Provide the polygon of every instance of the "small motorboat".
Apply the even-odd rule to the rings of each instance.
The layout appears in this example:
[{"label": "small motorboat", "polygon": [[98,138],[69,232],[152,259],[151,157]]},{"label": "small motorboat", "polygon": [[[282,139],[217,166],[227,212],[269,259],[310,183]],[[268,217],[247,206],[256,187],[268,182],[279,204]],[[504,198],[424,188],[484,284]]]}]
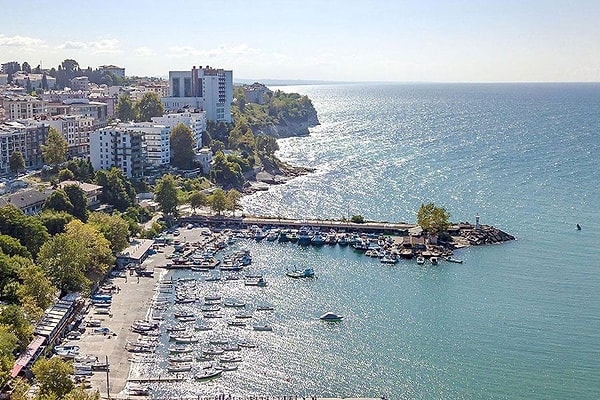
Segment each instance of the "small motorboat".
[{"label": "small motorboat", "polygon": [[200,381],[204,381],[220,377],[223,371],[222,369],[208,369],[200,372],[194,375],[194,379]]},{"label": "small motorboat", "polygon": [[425,262],[425,258],[422,256],[418,256],[416,260],[416,263],[419,265],[423,265]]},{"label": "small motorboat", "polygon": [[463,263],[463,260],[457,259],[451,256],[449,256],[445,258],[446,261],[456,263]]},{"label": "small motorboat", "polygon": [[272,331],[272,327],[269,325],[254,325],[253,328],[253,330],[258,331]]},{"label": "small motorboat", "polygon": [[430,260],[431,264],[434,265],[438,265],[438,258],[436,257],[431,257]]},{"label": "small motorboat", "polygon": [[320,316],[320,320],[334,322],[341,321],[343,318],[344,317],[331,312],[328,312]]},{"label": "small motorboat", "polygon": [[295,278],[310,278],[314,277],[314,270],[311,268],[307,268],[303,270],[295,269],[291,271],[287,271],[286,274],[288,277]]}]

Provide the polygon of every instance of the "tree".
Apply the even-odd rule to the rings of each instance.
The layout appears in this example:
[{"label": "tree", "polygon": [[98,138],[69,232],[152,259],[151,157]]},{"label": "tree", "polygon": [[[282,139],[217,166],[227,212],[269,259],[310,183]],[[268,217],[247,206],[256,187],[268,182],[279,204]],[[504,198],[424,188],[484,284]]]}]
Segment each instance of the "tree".
[{"label": "tree", "polygon": [[184,169],[191,169],[194,158],[194,138],[191,129],[182,123],[179,123],[172,129],[170,137],[171,157],[171,164],[176,167]]},{"label": "tree", "polygon": [[18,239],[22,245],[24,245],[35,258],[43,243],[48,240],[49,235],[45,227],[37,217],[29,216],[24,215],[22,211],[11,205],[0,208],[0,232]]},{"label": "tree", "polygon": [[132,121],[136,119],[136,115],[134,106],[129,96],[125,94],[120,94],[115,110],[117,118],[123,122]]},{"label": "tree", "polygon": [[74,184],[64,186],[62,190],[65,192],[73,206],[72,215],[84,222],[86,222],[89,214],[87,207],[87,197],[85,193],[81,187]]},{"label": "tree", "polygon": [[109,171],[101,170],[97,171],[96,176],[96,181],[98,185],[102,186],[102,192],[100,198],[102,202],[113,205],[118,210],[123,212],[134,204],[136,193],[130,181],[120,169],[113,167]]},{"label": "tree", "polygon": [[65,161],[66,157],[67,149],[67,143],[63,136],[55,129],[50,126],[46,142],[46,144],[41,146],[43,157],[45,161],[55,167],[59,164]]},{"label": "tree", "polygon": [[213,162],[214,162],[210,175],[211,179],[217,184],[226,187],[240,188],[244,184],[244,179],[240,165],[237,163],[231,162],[226,158],[222,152],[218,152],[214,158]]},{"label": "tree", "polygon": [[31,67],[29,63],[27,62],[23,62],[22,67],[21,65],[21,70],[26,73],[31,73]]},{"label": "tree", "polygon": [[48,90],[49,88],[47,80],[47,76],[45,72],[44,72],[42,76],[41,85],[43,90]]},{"label": "tree", "polygon": [[89,216],[89,223],[98,229],[110,243],[110,247],[113,253],[116,254],[129,246],[129,223],[118,214],[109,215],[105,213],[95,212]]},{"label": "tree", "polygon": [[198,208],[207,204],[207,195],[204,193],[200,191],[195,191],[189,195],[188,200],[189,203],[192,208],[193,212],[195,213],[196,208]]},{"label": "tree", "polygon": [[209,204],[212,210],[216,212],[220,216],[221,212],[227,209],[227,197],[225,192],[223,189],[217,188],[209,197]]},{"label": "tree", "polygon": [[361,215],[353,215],[350,220],[353,223],[361,224],[365,222],[365,220],[363,216]]},{"label": "tree", "polygon": [[33,332],[33,327],[28,320],[25,315],[22,308],[17,305],[12,304],[2,308],[0,312],[0,325],[8,327],[8,331],[14,334],[17,339],[17,348],[21,350],[26,348],[30,342]]},{"label": "tree", "polygon": [[31,255],[27,248],[20,243],[18,239],[4,234],[0,234],[0,252],[6,255],[11,256],[17,255],[26,258],[31,258]]},{"label": "tree", "polygon": [[143,95],[141,99],[137,102],[136,107],[139,121],[150,122],[152,117],[162,116],[164,113],[164,107],[157,93],[153,92],[148,92]]},{"label": "tree", "polygon": [[74,207],[69,198],[64,190],[58,189],[51,193],[46,199],[44,203],[43,208],[45,210],[63,211],[68,213],[73,214]]},{"label": "tree", "polygon": [[256,137],[256,149],[260,154],[264,154],[266,156],[273,156],[276,151],[280,149],[275,138],[271,136],[263,135],[261,134]]},{"label": "tree", "polygon": [[170,174],[166,174],[160,179],[157,182],[154,192],[155,199],[159,205],[164,215],[177,215],[178,196],[176,182],[174,176]]},{"label": "tree", "polygon": [[22,281],[17,290],[17,294],[21,306],[30,319],[36,319],[36,311],[38,317],[42,315],[44,310],[54,303],[57,295],[57,290],[40,266],[34,265],[33,263],[29,263],[20,267],[18,271],[19,279]]},{"label": "tree", "polygon": [[61,169],[58,174],[58,180],[61,182],[71,180],[75,179],[74,178],[74,173],[69,169],[63,168],[65,169]]},{"label": "tree", "polygon": [[103,276],[114,261],[109,242],[92,224],[85,224],[78,220],[74,220],[66,226],[66,232],[56,235],[42,246],[38,259],[38,263],[46,272],[53,284],[63,292],[80,291],[89,291],[92,283],[98,281]]},{"label": "tree", "polygon": [[88,392],[81,386],[75,388],[64,397],[64,400],[100,400],[100,394],[98,390],[92,392]]},{"label": "tree", "polygon": [[13,353],[16,347],[17,341],[16,336],[12,333],[8,331],[8,327],[4,326],[0,326],[0,386],[3,386],[5,382],[9,379],[11,371],[13,367],[14,363],[14,357]]},{"label": "tree", "polygon": [[32,366],[31,370],[35,376],[36,380],[39,385],[41,395],[53,395],[60,399],[64,397],[75,388],[74,384],[70,377],[74,373],[74,369],[71,363],[63,360],[58,357],[53,357],[49,359],[41,358]]},{"label": "tree", "polygon": [[64,233],[66,229],[66,225],[74,219],[73,215],[64,211],[56,211],[52,209],[46,209],[38,216],[46,228],[50,235],[55,235],[59,233]]},{"label": "tree", "polygon": [[9,157],[9,167],[10,171],[16,174],[25,169],[25,160],[23,155],[20,151],[16,150],[17,151],[13,151]]},{"label": "tree", "polygon": [[417,214],[417,223],[423,230],[433,234],[439,234],[447,230],[449,226],[449,220],[450,216],[444,208],[435,206],[433,202],[426,204],[421,204]]},{"label": "tree", "polygon": [[233,214],[237,210],[242,209],[240,202],[242,196],[240,192],[234,189],[232,189],[227,192],[226,197],[226,202],[227,210],[232,212]]}]

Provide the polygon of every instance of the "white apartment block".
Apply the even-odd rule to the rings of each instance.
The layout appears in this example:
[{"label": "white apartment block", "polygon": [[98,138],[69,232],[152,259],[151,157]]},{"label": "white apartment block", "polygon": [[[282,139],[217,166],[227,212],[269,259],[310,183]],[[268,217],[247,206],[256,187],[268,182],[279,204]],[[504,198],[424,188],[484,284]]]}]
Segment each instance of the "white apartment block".
[{"label": "white apartment block", "polygon": [[196,145],[196,149],[202,148],[202,133],[206,131],[206,113],[202,110],[197,112],[186,112],[165,114],[161,117],[153,117],[152,122],[156,124],[167,126],[171,130],[180,123],[182,123],[190,128],[195,139]]},{"label": "white apartment block", "polygon": [[218,122],[231,122],[231,104],[233,100],[233,73],[231,70],[215,69],[209,67],[203,68],[197,68],[194,66],[191,71],[169,71],[169,97],[163,97],[162,100],[166,110],[181,110],[185,108],[199,109],[205,111],[207,119]]},{"label": "white apartment block", "polygon": [[9,173],[9,157],[14,151],[18,151],[23,154],[27,168],[37,168],[43,166],[43,158],[41,149],[41,145],[45,143],[49,128],[47,124],[35,121],[11,121],[0,125],[0,173]]},{"label": "white apartment block", "polygon": [[46,122],[60,133],[61,133],[67,142],[68,146],[68,153],[71,158],[89,158],[90,152],[90,134],[98,128],[97,121],[93,118],[80,115],[61,115],[50,118]]},{"label": "white apartment block", "polygon": [[105,170],[116,167],[122,170],[129,178],[143,176],[143,134],[135,129],[130,130],[125,126],[118,126],[128,124],[119,124],[100,129],[93,132],[90,136],[90,158],[93,168],[96,170],[104,169]]},{"label": "white apartment block", "polygon": [[128,130],[141,133],[143,140],[143,145],[144,165],[157,167],[169,165],[170,161],[170,134],[171,128],[164,125],[153,123],[144,122],[142,123],[119,124],[119,126],[125,125]]}]

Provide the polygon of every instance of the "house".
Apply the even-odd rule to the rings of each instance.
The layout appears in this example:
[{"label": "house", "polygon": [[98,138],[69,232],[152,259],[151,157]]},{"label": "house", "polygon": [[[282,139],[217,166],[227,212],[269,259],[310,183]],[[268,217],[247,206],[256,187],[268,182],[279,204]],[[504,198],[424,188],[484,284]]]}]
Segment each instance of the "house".
[{"label": "house", "polygon": [[71,181],[67,180],[59,183],[58,186],[61,189],[69,185],[75,185],[81,188],[85,193],[87,201],[88,208],[93,209],[99,206],[100,202],[99,197],[102,191],[102,186],[97,185],[83,182],[75,181]]},{"label": "house", "polygon": [[34,215],[40,212],[45,201],[49,194],[43,193],[32,189],[28,189],[5,196],[0,197],[0,207],[11,205],[21,210],[25,215]]},{"label": "house", "polygon": [[129,264],[141,265],[146,258],[148,257],[150,249],[154,243],[154,240],[150,239],[133,239],[128,248],[117,254],[116,261],[117,266],[124,267]]}]

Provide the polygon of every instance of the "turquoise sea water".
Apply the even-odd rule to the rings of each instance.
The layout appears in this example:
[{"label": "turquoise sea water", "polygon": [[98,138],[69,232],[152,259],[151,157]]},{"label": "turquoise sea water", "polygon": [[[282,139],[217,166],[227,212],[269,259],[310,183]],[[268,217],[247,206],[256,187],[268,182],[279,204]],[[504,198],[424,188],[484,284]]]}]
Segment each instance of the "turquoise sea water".
[{"label": "turquoise sea water", "polygon": [[[234,282],[223,284],[205,283],[201,290],[220,293],[252,303],[267,302],[276,306],[274,312],[261,318],[274,325],[274,332],[227,331],[231,337],[244,336],[261,344],[247,353],[240,369],[212,382],[178,386],[178,393],[286,394],[336,396],[387,396],[391,399],[600,399],[600,84],[472,84],[356,85],[283,87],[285,91],[308,94],[317,109],[321,125],[311,130],[311,136],[280,140],[279,156],[293,164],[315,167],[316,172],[244,199],[245,212],[299,218],[336,218],[359,213],[368,219],[413,222],[420,203],[431,201],[448,209],[454,221],[471,221],[480,214],[482,223],[492,224],[518,237],[516,242],[461,250],[458,254],[466,263],[419,267],[409,261],[389,267],[342,247],[302,248],[292,244],[243,243],[254,255],[253,271],[264,272],[270,286],[252,290]],[[282,274],[292,263],[314,268],[320,279],[312,281],[291,280]],[[340,324],[323,324],[315,318],[330,310],[347,316]]]}]

